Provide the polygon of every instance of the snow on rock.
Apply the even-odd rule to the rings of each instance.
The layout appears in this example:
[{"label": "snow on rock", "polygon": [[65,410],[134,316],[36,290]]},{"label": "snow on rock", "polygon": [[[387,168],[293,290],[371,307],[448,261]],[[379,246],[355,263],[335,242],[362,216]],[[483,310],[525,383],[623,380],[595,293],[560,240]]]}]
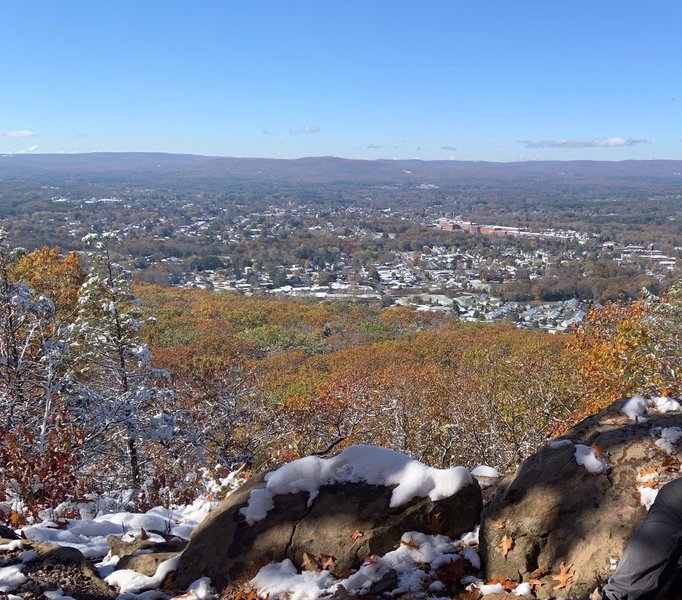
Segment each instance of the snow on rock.
[{"label": "snow on rock", "polygon": [[497,470],[492,467],[484,465],[479,465],[471,470],[471,474],[475,477],[489,477],[498,478],[502,476]]},{"label": "snow on rock", "polygon": [[674,412],[678,412],[682,411],[682,405],[676,400],[672,399],[668,397],[658,397],[652,399],[651,403],[659,412],[663,413]]},{"label": "snow on rock", "polygon": [[0,552],[8,552],[16,550],[22,548],[23,544],[23,540],[17,539],[19,540],[13,540],[5,544],[0,544]]},{"label": "snow on rock", "polygon": [[659,431],[660,438],[656,440],[655,445],[665,451],[669,456],[675,451],[675,445],[682,436],[682,430],[678,427],[668,427]]},{"label": "snow on rock", "polygon": [[291,600],[316,600],[328,586],[332,584],[334,578],[328,571],[314,572],[305,571],[299,574],[295,566],[288,558],[287,559],[279,563],[270,564],[260,569],[257,575],[249,582],[259,591],[259,596],[277,598],[287,597]]},{"label": "snow on rock", "polygon": [[574,453],[577,464],[584,466],[591,474],[599,474],[603,473],[608,469],[608,465],[603,458],[597,456],[595,449],[585,445],[580,444],[576,444]]},{"label": "snow on rock", "polygon": [[[287,559],[281,562],[269,564],[262,568],[249,583],[256,589],[261,597],[286,597],[292,600],[310,600],[343,592],[352,595],[366,594],[371,586],[392,570],[397,573],[397,586],[391,593],[392,595],[421,592],[438,569],[464,556],[474,567],[478,568],[471,559],[472,555],[476,556],[478,566],[481,560],[472,548],[466,547],[461,551],[465,538],[471,540],[477,539],[477,535],[470,535],[457,540],[440,535],[429,535],[417,532],[409,532],[403,535],[399,547],[383,556],[366,562],[360,569],[345,579],[337,580],[327,571],[315,572],[305,571],[298,573],[293,563]],[[439,582],[435,581],[428,585],[431,592],[439,593]],[[430,570],[423,570],[425,565],[429,565]]]},{"label": "snow on rock", "polygon": [[54,522],[46,521],[24,528],[23,532],[29,540],[49,542],[78,549],[88,558],[98,558],[106,555],[110,549],[105,537],[112,535],[129,537],[131,541],[139,537],[141,528],[144,528],[152,541],[164,541],[164,538],[151,532],[156,531],[166,532],[181,539],[188,539],[192,531],[207,515],[213,504],[205,499],[191,505],[169,509],[161,507],[155,507],[143,514],[127,512],[100,515],[92,519],[65,519],[66,528],[59,528]]},{"label": "snow on rock", "polygon": [[640,496],[640,504],[648,511],[654,503],[659,490],[643,486],[638,489]]},{"label": "snow on rock", "polygon": [[646,411],[649,406],[649,400],[640,395],[636,395],[626,402],[621,411],[629,417],[632,421],[639,422],[643,422]]},{"label": "snow on rock", "polygon": [[559,439],[555,440],[552,440],[548,442],[547,446],[551,449],[557,449],[570,445],[574,444],[573,443],[570,439]]},{"label": "snow on rock", "polygon": [[53,591],[47,590],[42,593],[48,600],[76,600],[71,596],[65,595],[63,590],[61,587]]},{"label": "snow on rock", "polygon": [[21,565],[14,565],[0,568],[0,592],[6,593],[14,590],[28,580],[21,570]]},{"label": "snow on rock", "polygon": [[123,569],[115,571],[105,578],[105,582],[110,585],[118,587],[121,593],[134,593],[159,587],[163,582],[167,575],[176,570],[180,557],[180,553],[178,555],[159,564],[154,575],[150,577],[129,569]]},{"label": "snow on rock", "polygon": [[472,476],[463,466],[449,469],[436,469],[423,464],[401,453],[378,447],[357,445],[345,449],[338,455],[328,459],[310,456],[291,462],[266,475],[266,488],[252,491],[247,506],[240,510],[250,525],[264,518],[274,505],[273,499],[275,495],[308,492],[310,506],[318,494],[320,486],[346,482],[353,483],[365,482],[371,485],[396,486],[392,493],[390,507],[402,506],[415,497],[428,497],[435,502],[453,495],[463,487],[472,483]]},{"label": "snow on rock", "polygon": [[528,583],[525,582],[518,585],[512,592],[514,595],[527,596],[532,596],[532,586]]},{"label": "snow on rock", "polygon": [[188,588],[185,596],[188,598],[191,593],[191,598],[198,600],[208,600],[211,598],[215,597],[216,590],[212,587],[210,578],[206,577],[201,577],[193,582]]}]

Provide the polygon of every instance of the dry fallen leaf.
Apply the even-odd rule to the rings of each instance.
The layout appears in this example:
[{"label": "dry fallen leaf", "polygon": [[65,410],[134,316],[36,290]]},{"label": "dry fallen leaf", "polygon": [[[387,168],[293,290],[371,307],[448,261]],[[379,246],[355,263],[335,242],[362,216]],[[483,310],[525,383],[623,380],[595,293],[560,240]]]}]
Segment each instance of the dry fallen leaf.
[{"label": "dry fallen leaf", "polygon": [[655,479],[651,479],[644,484],[644,487],[651,488],[655,488],[658,484],[658,483]]},{"label": "dry fallen leaf", "polygon": [[671,456],[667,456],[662,462],[661,467],[669,471],[674,472],[679,472],[681,465],[680,461],[676,458]]},{"label": "dry fallen leaf", "polygon": [[640,478],[644,478],[648,475],[656,474],[658,469],[654,466],[652,466],[647,469],[644,469],[640,471],[639,476]]},{"label": "dry fallen leaf", "polygon": [[573,566],[573,563],[566,565],[563,561],[560,566],[560,570],[559,574],[552,574],[552,578],[560,583],[552,588],[555,590],[567,588],[572,582],[574,573],[570,572]]},{"label": "dry fallen leaf", "polygon": [[439,514],[433,513],[431,517],[431,521],[424,526],[427,531],[433,535],[438,535],[442,533],[443,526],[443,522]]},{"label": "dry fallen leaf", "polygon": [[147,540],[149,539],[149,535],[148,534],[142,526],[140,529],[140,540]]},{"label": "dry fallen leaf", "polygon": [[400,542],[401,545],[404,545],[414,549],[419,549],[420,545],[416,543],[411,539],[405,540],[401,539]]},{"label": "dry fallen leaf", "polygon": [[479,588],[475,587],[471,587],[473,588],[469,591],[465,591],[460,593],[457,598],[459,600],[478,600],[482,597]]},{"label": "dry fallen leaf", "polygon": [[590,447],[593,451],[596,458],[602,458],[604,457],[604,453],[600,447],[595,443],[592,443]]},{"label": "dry fallen leaf", "polygon": [[302,562],[302,568],[307,571],[318,572],[322,570],[320,564],[316,558],[312,553],[308,552],[304,552]]},{"label": "dry fallen leaf", "polygon": [[437,570],[437,578],[443,583],[449,587],[459,582],[465,574],[465,568],[464,570],[465,560],[463,557],[459,557],[459,558],[439,567]]},{"label": "dry fallen leaf", "polygon": [[504,558],[506,559],[507,555],[513,548],[515,544],[513,539],[510,535],[505,535],[501,540],[499,546],[500,549]]},{"label": "dry fallen leaf", "polygon": [[351,536],[352,541],[355,541],[360,538],[364,536],[364,532],[362,530],[356,529],[352,535]]},{"label": "dry fallen leaf", "polygon": [[328,570],[334,567],[337,561],[335,557],[331,555],[322,555],[322,561],[321,566],[322,570]]},{"label": "dry fallen leaf", "polygon": [[485,582],[488,584],[501,584],[507,592],[508,592],[514,589],[518,586],[518,583],[507,578],[501,577],[494,577]]},{"label": "dry fallen leaf", "polygon": [[503,529],[505,528],[507,523],[507,519],[505,518],[501,518],[494,522],[493,522],[491,526],[496,529]]}]

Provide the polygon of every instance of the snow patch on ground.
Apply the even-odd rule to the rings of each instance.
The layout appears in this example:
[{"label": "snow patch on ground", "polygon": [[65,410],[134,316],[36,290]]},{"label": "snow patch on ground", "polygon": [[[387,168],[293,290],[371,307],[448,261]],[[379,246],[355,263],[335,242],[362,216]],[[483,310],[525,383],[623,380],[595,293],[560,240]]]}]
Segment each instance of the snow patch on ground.
[{"label": "snow patch on ground", "polygon": [[[409,532],[404,534],[397,549],[381,557],[374,557],[349,577],[339,580],[333,577],[328,571],[315,572],[305,571],[299,574],[290,560],[265,565],[249,583],[256,589],[261,597],[285,597],[291,600],[314,600],[322,596],[337,594],[363,595],[367,593],[371,586],[392,570],[396,572],[398,579],[397,586],[391,593],[395,595],[422,592],[426,583],[438,568],[462,557],[473,564],[470,558],[474,554],[480,566],[480,559],[473,549],[468,547],[465,539],[474,544],[478,539],[475,531],[456,541],[443,535],[429,535],[418,532]],[[425,564],[430,565],[430,571],[421,570]],[[437,586],[430,591],[438,592]]]},{"label": "snow patch on ground", "polygon": [[264,518],[274,505],[274,496],[280,494],[293,494],[301,492],[309,492],[309,507],[319,493],[319,488],[323,485],[348,482],[353,483],[363,482],[373,485],[396,486],[392,493],[390,507],[402,506],[415,497],[427,497],[435,501],[451,496],[463,487],[472,483],[472,475],[463,466],[449,469],[436,469],[412,459],[404,454],[378,447],[359,445],[347,448],[337,455],[328,459],[310,456],[291,462],[266,475],[266,488],[251,492],[247,506],[240,510],[250,525]]},{"label": "snow patch on ground", "polygon": [[150,577],[129,569],[122,569],[113,572],[103,580],[109,585],[118,587],[121,593],[138,593],[142,591],[159,587],[163,582],[167,575],[177,570],[180,558],[180,553],[178,555],[159,564],[154,575]]}]

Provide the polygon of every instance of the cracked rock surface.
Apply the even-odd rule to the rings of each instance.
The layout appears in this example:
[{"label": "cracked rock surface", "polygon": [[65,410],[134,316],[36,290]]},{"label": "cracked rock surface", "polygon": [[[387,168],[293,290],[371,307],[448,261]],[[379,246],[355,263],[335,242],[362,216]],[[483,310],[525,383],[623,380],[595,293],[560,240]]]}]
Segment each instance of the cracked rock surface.
[{"label": "cracked rock surface", "polygon": [[[657,489],[679,475],[679,465],[682,460],[682,442],[669,455],[656,443],[663,428],[682,427],[682,416],[679,412],[663,414],[651,409],[647,421],[633,422],[620,411],[626,401],[620,400],[573,427],[562,438],[569,441],[549,444],[522,463],[516,474],[501,481],[494,498],[484,511],[481,528],[481,554],[487,578],[506,578],[516,581],[538,579],[544,583],[535,586],[535,595],[540,599],[563,595],[573,598],[588,594],[597,583],[608,579],[627,542],[646,514],[638,489],[643,486]],[[591,472],[576,461],[577,444],[590,447],[601,455],[608,468],[600,473]],[[559,572],[561,563],[571,566],[572,577],[568,589],[556,589],[557,582],[551,575]],[[505,552],[503,541],[505,537],[514,541],[510,549]],[[646,484],[641,481],[642,473],[650,473]]]},{"label": "cracked rock surface", "polygon": [[182,588],[201,575],[209,576],[217,588],[252,577],[264,564],[289,558],[299,569],[305,560],[330,561],[329,570],[336,575],[343,575],[359,567],[368,556],[384,554],[397,546],[403,533],[407,531],[433,532],[429,528],[435,517],[443,534],[457,536],[472,529],[478,522],[482,505],[480,488],[475,481],[449,497],[435,502],[427,498],[416,498],[402,506],[389,508],[393,486],[373,485],[362,483],[339,483],[321,486],[319,494],[308,507],[308,492],[275,495],[273,508],[264,519],[248,525],[240,511],[247,503],[252,490],[265,487],[263,477],[251,480],[231,495],[196,528],[180,560],[177,583]]}]

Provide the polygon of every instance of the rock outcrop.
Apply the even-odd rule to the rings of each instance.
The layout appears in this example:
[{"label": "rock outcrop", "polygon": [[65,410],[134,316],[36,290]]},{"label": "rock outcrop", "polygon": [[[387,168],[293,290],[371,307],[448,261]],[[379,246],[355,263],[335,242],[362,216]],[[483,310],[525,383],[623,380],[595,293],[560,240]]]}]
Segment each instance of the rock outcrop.
[{"label": "rock outcrop", "polygon": [[[481,528],[481,553],[487,579],[498,577],[536,582],[534,593],[540,598],[562,596],[577,597],[587,593],[600,581],[608,579],[628,540],[646,514],[643,504],[655,489],[679,475],[681,454],[675,443],[677,427],[682,428],[682,412],[664,413],[651,408],[647,419],[632,420],[621,411],[626,400],[622,400],[571,428],[562,439],[553,441],[523,463],[514,476],[502,480],[492,501],[484,512]],[[563,562],[565,575],[564,582],[558,579]]]},{"label": "rock outcrop", "polygon": [[252,479],[226,499],[194,532],[181,558],[176,582],[182,588],[201,575],[209,576],[218,589],[229,583],[250,578],[265,564],[289,558],[299,568],[312,561],[322,564],[338,577],[360,566],[367,557],[386,553],[397,546],[404,531],[419,531],[457,536],[472,529],[479,520],[482,504],[480,486],[470,477],[466,485],[448,497],[432,501],[429,497],[416,497],[398,506],[390,506],[395,485],[375,485],[364,482],[346,482],[321,485],[318,494],[309,502],[309,492],[279,493],[273,496],[273,505],[264,518],[248,524],[243,512],[253,491],[265,489],[266,483],[263,478]]}]

